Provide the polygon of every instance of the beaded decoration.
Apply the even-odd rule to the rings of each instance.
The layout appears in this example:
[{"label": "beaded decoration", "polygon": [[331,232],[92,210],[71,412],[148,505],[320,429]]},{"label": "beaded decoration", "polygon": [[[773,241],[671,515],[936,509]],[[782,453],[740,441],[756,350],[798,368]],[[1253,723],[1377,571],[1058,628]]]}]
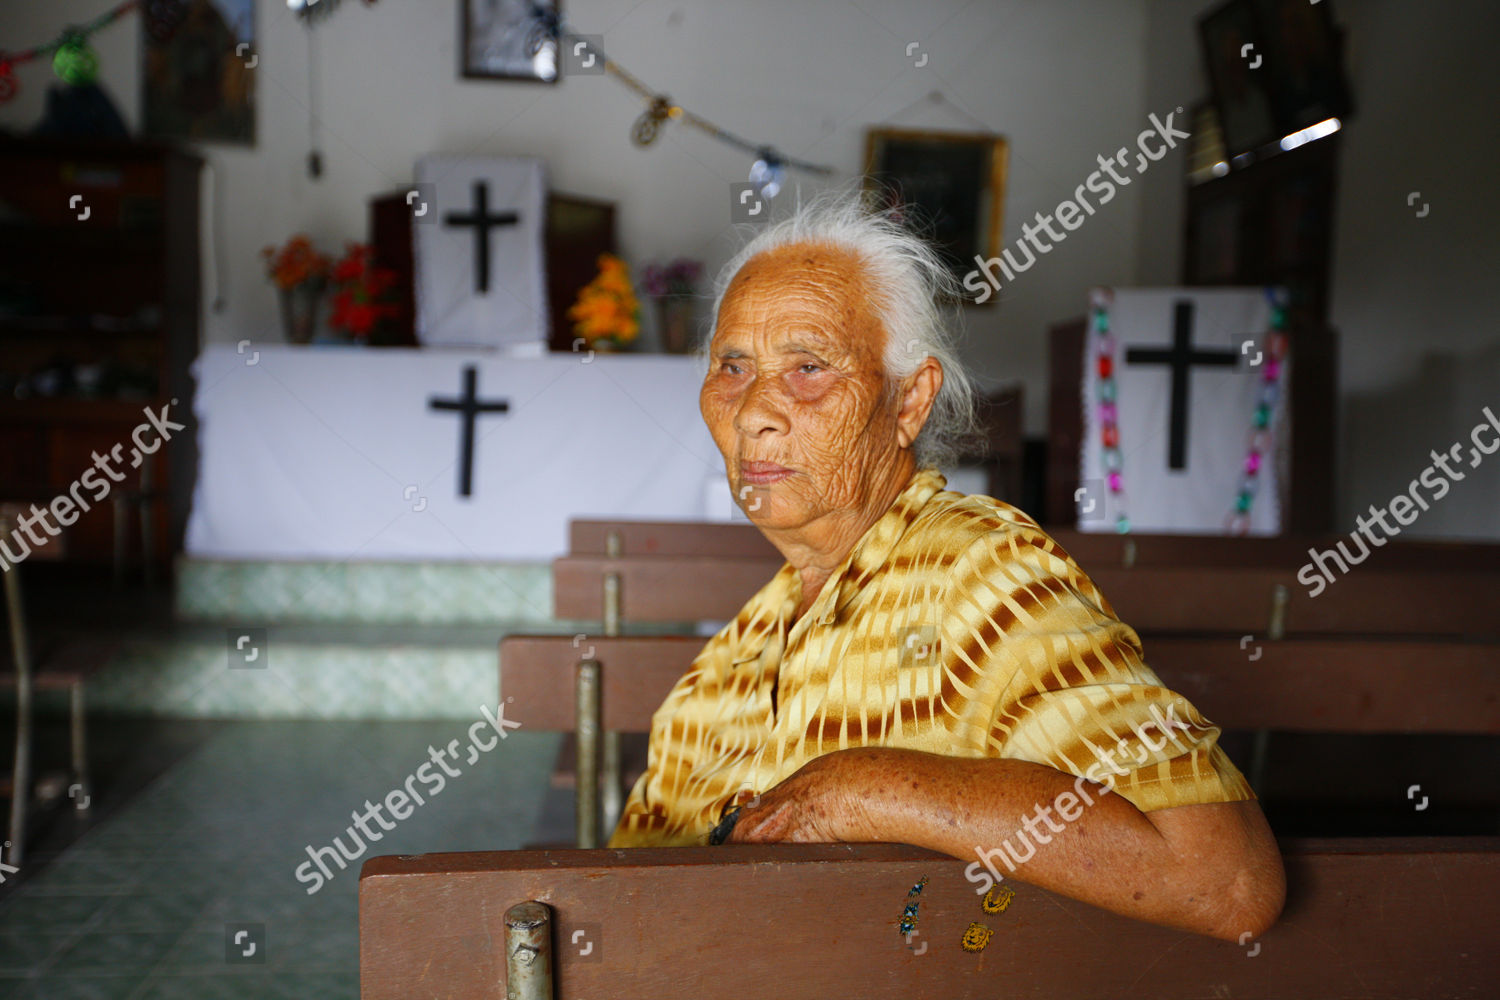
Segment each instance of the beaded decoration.
[{"label": "beaded decoration", "polygon": [[1265,457],[1271,453],[1274,443],[1271,426],[1275,409],[1281,394],[1280,380],[1283,361],[1287,353],[1288,339],[1286,333],[1286,294],[1284,289],[1269,287],[1265,291],[1270,307],[1270,329],[1266,335],[1264,365],[1259,393],[1253,416],[1246,457],[1233,511],[1226,517],[1226,528],[1231,534],[1243,536],[1249,532],[1250,513],[1259,480],[1258,474]]},{"label": "beaded decoration", "polygon": [[899,933],[904,937],[908,937],[914,930],[919,916],[918,912],[919,902],[916,898],[921,894],[922,890],[928,882],[928,876],[923,876],[908,892],[907,899],[912,900],[904,905],[902,915],[897,924]]},{"label": "beaded decoration", "polygon": [[1115,502],[1117,532],[1124,534],[1130,531],[1130,522],[1125,510],[1122,467],[1123,463],[1120,447],[1117,402],[1117,387],[1114,375],[1116,342],[1110,333],[1109,306],[1113,300],[1113,292],[1105,287],[1091,290],[1091,327],[1094,335],[1098,385],[1098,410],[1103,449],[1101,456],[1108,488]]}]

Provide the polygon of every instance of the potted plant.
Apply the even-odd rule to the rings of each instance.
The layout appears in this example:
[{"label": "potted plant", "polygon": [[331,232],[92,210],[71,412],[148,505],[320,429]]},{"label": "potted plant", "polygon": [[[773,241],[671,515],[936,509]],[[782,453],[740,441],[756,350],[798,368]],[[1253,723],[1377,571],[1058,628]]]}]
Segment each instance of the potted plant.
[{"label": "potted plant", "polygon": [[645,270],[644,283],[647,293],[656,301],[659,328],[664,350],[670,353],[688,353],[693,347],[697,285],[702,273],[702,263],[680,256],[665,265],[648,265]]},{"label": "potted plant", "polygon": [[634,341],[639,333],[639,303],[630,281],[625,263],[615,254],[601,254],[598,259],[599,274],[580,291],[577,301],[569,310],[568,317],[574,321],[574,332],[591,350],[618,350]]},{"label": "potted plant", "polygon": [[280,247],[267,247],[261,252],[267,263],[268,274],[279,292],[283,324],[287,342],[299,344],[310,344],[316,332],[319,307],[330,269],[328,257],[318,252],[307,235],[297,234]]},{"label": "potted plant", "polygon": [[377,346],[388,346],[396,340],[390,321],[397,317],[399,311],[389,294],[398,282],[397,274],[389,269],[374,267],[373,248],[368,245],[351,242],[346,245],[346,255],[332,267],[333,295],[329,327],[341,331],[351,340]]}]

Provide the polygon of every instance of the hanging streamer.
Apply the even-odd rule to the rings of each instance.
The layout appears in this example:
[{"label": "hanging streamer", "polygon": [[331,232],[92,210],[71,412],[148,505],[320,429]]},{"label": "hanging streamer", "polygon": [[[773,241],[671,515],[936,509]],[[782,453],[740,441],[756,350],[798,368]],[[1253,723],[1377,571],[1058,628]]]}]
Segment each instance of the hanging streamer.
[{"label": "hanging streamer", "polygon": [[62,79],[71,84],[90,84],[97,78],[98,58],[88,41],[91,36],[140,6],[141,0],[126,0],[83,26],[67,26],[52,43],[18,51],[0,51],[0,104],[10,101],[21,88],[14,71],[16,67],[51,55],[54,72]]}]

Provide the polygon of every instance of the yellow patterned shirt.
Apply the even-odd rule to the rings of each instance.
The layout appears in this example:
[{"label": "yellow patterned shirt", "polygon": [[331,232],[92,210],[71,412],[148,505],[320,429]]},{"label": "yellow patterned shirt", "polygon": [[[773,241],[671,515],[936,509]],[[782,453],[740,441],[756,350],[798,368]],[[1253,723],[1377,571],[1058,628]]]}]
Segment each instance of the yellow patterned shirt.
[{"label": "yellow patterned shirt", "polygon": [[890,509],[864,534],[803,616],[791,621],[800,599],[800,577],[788,563],[702,650],[653,717],[647,768],[629,797],[609,847],[702,845],[729,803],[774,786],[821,754],[860,745],[905,748],[958,757],[1023,759],[1106,783],[1142,810],[1254,798],[1248,784],[1217,743],[1220,732],[1146,667],[1137,633],[1117,619],[1109,603],[1063,549],[1020,510],[993,499],[945,491],[946,479],[931,469],[918,471]]}]

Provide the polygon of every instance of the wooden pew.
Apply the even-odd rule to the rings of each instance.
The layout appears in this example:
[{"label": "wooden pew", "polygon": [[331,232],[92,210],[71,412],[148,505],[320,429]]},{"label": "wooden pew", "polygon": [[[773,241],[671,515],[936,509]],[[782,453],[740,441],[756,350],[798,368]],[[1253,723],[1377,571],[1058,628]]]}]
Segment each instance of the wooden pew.
[{"label": "wooden pew", "polygon": [[[1078,559],[1122,619],[1138,630],[1147,646],[1147,660],[1171,685],[1177,665],[1191,676],[1243,667],[1265,640],[1341,636],[1359,640],[1342,646],[1305,647],[1276,653],[1236,698],[1187,679],[1184,692],[1212,719],[1233,729],[1244,697],[1264,701],[1298,689],[1301,677],[1322,677],[1321,657],[1357,665],[1362,660],[1382,665],[1376,677],[1353,667],[1342,697],[1381,697],[1396,711],[1406,704],[1429,711],[1434,719],[1446,714],[1415,679],[1426,671],[1426,657],[1448,663],[1451,639],[1500,639],[1500,546],[1392,542],[1315,597],[1295,577],[1308,545],[1331,549],[1333,540],[1062,534],[1059,543],[1090,553]],[[680,522],[574,521],[569,535],[572,552],[554,562],[555,609],[559,618],[603,620],[605,634],[619,634],[622,626],[728,620],[782,565],[781,558],[753,525]],[[1298,720],[1271,707],[1261,715],[1271,721],[1246,727],[1258,730],[1247,773],[1255,787],[1261,787],[1271,728],[1342,732],[1353,723],[1353,702],[1330,731],[1311,724],[1337,722],[1327,712]],[[622,786],[618,730],[604,722],[605,796]],[[1460,646],[1454,663],[1500,663],[1500,647]],[[1424,651],[1408,645],[1390,651],[1371,646],[1367,640],[1425,637],[1440,644]],[[1483,670],[1454,692],[1452,701],[1476,707],[1467,695],[1486,690]],[[1159,646],[1164,637],[1218,637],[1195,647]],[[563,669],[579,659],[560,653],[557,668]],[[1286,663],[1279,676],[1269,670],[1270,663]],[[593,845],[580,827],[580,845]],[[1300,699],[1307,706],[1322,704],[1318,699]],[[579,816],[593,814],[584,802]]]},{"label": "wooden pew", "polygon": [[[413,997],[585,1000],[598,997],[889,998],[1205,998],[1361,997],[1370,1000],[1493,995],[1500,968],[1492,940],[1500,918],[1500,837],[1283,842],[1289,898],[1281,920],[1260,938],[1228,942],[1124,918],[1013,880],[1003,883],[1016,893],[1002,912],[986,915],[962,860],[898,845],[729,845],[711,848],[477,853],[374,858],[364,863],[360,880],[360,967],[362,1000],[408,1000]],[[909,891],[924,878],[915,928],[905,935],[896,927]],[[965,951],[959,943],[973,922],[994,932],[982,951]]]},{"label": "wooden pew", "polygon": [[[1304,536],[1244,537],[1146,534],[1090,533],[1051,527],[1047,531],[1086,571],[1103,567],[1160,566],[1238,566],[1297,570],[1309,560],[1309,550],[1330,551],[1340,539],[1353,548],[1346,536]],[[1377,549],[1361,566],[1380,570],[1435,570],[1447,572],[1500,572],[1500,544],[1407,540],[1399,539]],[[658,535],[666,531],[667,522],[659,522]]]},{"label": "wooden pew", "polygon": [[[1213,723],[1230,730],[1270,730],[1333,733],[1450,733],[1500,735],[1500,645],[1460,641],[1297,639],[1240,646],[1236,640],[1162,636],[1145,642],[1146,661],[1168,687],[1184,695]],[[511,636],[500,641],[500,689],[529,730],[570,731],[577,725],[579,663],[583,653],[596,667],[592,702],[601,728],[634,734],[649,731],[651,717],[706,640],[696,636],[591,637],[582,650],[564,636]]]},{"label": "wooden pew", "polygon": [[[1144,566],[1198,566],[1278,568],[1296,570],[1309,560],[1309,549],[1330,550],[1347,536],[1293,535],[1262,537],[1097,533],[1057,527],[1044,529],[1087,571],[1092,568]],[[622,556],[690,556],[780,559],[779,553],[752,524],[739,522],[574,519],[569,526],[569,555],[607,555],[612,534]],[[1371,569],[1500,572],[1500,544],[1398,539],[1376,550],[1367,563]]]},{"label": "wooden pew", "polygon": [[[1234,566],[1137,566],[1127,569],[1110,566],[1084,568],[1122,620],[1141,633],[1190,632],[1267,636],[1302,634],[1500,636],[1500,572],[1358,569],[1337,579],[1315,598],[1296,578],[1296,569]],[[782,560],[750,557],[565,555],[554,561],[554,602],[559,619],[603,619],[605,602],[601,582],[608,574],[618,577],[621,618],[632,623],[679,623],[729,620],[783,565]]]}]

